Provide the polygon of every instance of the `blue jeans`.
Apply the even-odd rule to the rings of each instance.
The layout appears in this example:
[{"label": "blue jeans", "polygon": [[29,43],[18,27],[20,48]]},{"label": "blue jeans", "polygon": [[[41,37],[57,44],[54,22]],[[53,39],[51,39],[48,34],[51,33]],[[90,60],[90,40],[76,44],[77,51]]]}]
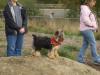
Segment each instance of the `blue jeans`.
[{"label": "blue jeans", "polygon": [[81,49],[80,50],[78,57],[78,61],[82,63],[86,61],[84,61],[84,57],[87,47],[88,49],[88,45],[92,46],[91,47],[91,54],[93,58],[94,61],[100,62],[100,58],[99,60],[97,53],[96,49],[97,51],[96,46],[96,42],[93,31],[91,30],[84,30],[86,31],[81,31],[81,33],[83,37],[83,44]]},{"label": "blue jeans", "polygon": [[7,56],[21,56],[21,51],[23,44],[23,34],[18,34],[16,35],[7,35]]}]

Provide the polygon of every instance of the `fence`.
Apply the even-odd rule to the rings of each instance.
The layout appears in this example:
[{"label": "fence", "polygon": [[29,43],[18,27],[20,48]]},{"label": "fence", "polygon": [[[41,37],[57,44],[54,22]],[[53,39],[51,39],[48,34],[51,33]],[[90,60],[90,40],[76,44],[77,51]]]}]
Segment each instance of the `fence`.
[{"label": "fence", "polygon": [[37,8],[39,8],[46,9],[44,8],[48,9],[46,8],[50,8],[53,9],[51,8],[55,9],[53,8],[60,9],[65,8],[65,5],[63,4],[37,4],[33,5]]},{"label": "fence", "polygon": [[[64,9],[63,8],[59,9],[54,9],[56,8],[50,9],[52,8],[46,9],[42,9],[38,8],[40,9],[33,8],[35,9],[29,8],[27,8],[27,14],[30,18],[32,16],[36,16],[40,15],[38,16],[43,15],[48,15],[52,13],[56,14],[55,15],[56,18],[57,16],[60,17],[66,17],[70,18],[70,17],[74,18],[75,17],[79,17],[79,11],[78,10]],[[3,10],[0,10],[0,17],[4,16],[3,15]]]}]

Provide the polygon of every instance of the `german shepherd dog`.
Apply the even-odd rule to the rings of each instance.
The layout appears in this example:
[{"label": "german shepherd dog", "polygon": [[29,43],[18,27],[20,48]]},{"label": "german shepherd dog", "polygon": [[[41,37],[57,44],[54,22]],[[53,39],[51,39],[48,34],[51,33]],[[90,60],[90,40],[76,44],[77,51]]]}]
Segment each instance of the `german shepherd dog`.
[{"label": "german shepherd dog", "polygon": [[32,55],[34,56],[38,56],[42,55],[40,54],[40,50],[43,48],[48,49],[48,54],[47,54],[49,58],[53,59],[57,57],[59,57],[58,50],[60,46],[64,39],[64,32],[61,30],[57,30],[52,37],[42,36],[37,36],[34,34],[32,34],[33,38],[33,45],[32,45],[35,51],[33,51]]}]

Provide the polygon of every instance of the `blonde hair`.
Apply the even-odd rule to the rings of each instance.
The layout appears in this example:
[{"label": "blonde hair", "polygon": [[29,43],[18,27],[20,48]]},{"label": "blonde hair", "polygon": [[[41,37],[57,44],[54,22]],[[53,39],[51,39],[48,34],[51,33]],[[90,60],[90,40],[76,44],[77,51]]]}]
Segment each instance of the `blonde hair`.
[{"label": "blonde hair", "polygon": [[97,1],[95,0],[85,0],[87,4],[92,1]]}]

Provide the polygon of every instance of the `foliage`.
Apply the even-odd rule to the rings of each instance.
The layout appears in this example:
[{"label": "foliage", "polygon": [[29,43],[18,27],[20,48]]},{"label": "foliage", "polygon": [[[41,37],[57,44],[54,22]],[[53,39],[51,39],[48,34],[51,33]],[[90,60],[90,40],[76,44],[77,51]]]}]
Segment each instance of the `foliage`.
[{"label": "foliage", "polygon": [[75,9],[71,9],[67,12],[65,17],[68,18],[78,18],[79,17],[78,12],[79,14],[79,11]]},{"label": "foliage", "polygon": [[7,2],[7,0],[0,0],[0,9],[3,9]]},{"label": "foliage", "polygon": [[[39,3],[48,4],[64,4],[65,8],[67,9],[71,9],[69,13],[69,15],[70,17],[77,16],[77,14],[76,16],[77,12],[80,12],[76,9],[79,9],[80,1],[81,0],[19,0],[19,2],[21,2],[28,10],[29,8],[32,9],[33,12],[32,15],[39,15],[40,13],[38,9],[40,8],[36,8],[35,5],[35,4]],[[96,9],[98,17],[100,17],[100,3],[99,5],[100,1],[100,0],[97,0]],[[0,9],[3,9],[7,2],[7,0],[0,0]],[[73,14],[73,15],[72,16],[72,14]],[[67,17],[67,16],[66,15],[66,17]]]}]

